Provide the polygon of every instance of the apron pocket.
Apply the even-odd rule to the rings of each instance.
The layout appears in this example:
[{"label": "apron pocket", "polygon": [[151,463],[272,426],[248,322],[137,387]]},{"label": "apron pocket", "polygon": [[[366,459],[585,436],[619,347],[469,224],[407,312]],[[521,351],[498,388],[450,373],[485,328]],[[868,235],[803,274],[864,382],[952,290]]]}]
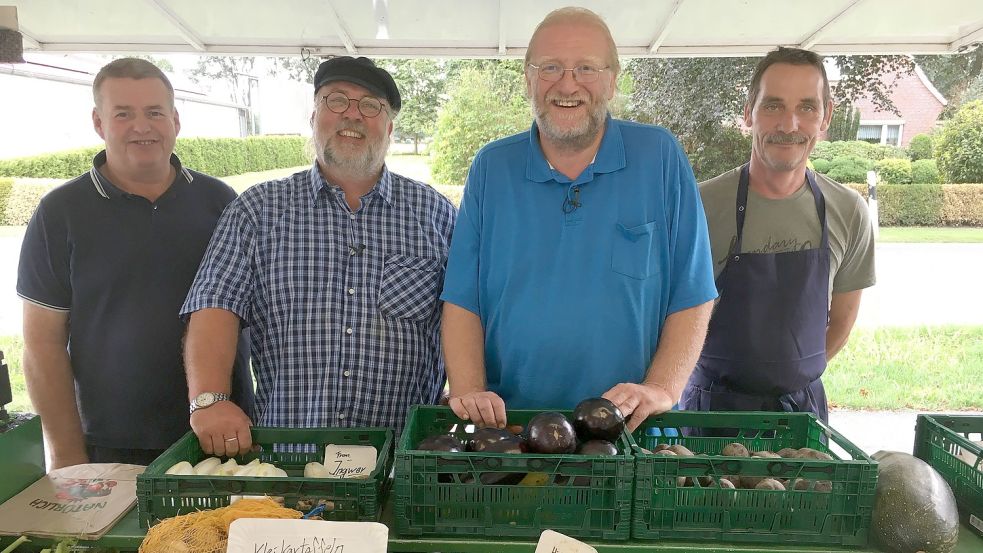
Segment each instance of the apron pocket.
[{"label": "apron pocket", "polygon": [[648,278],[658,273],[657,258],[653,251],[653,244],[656,232],[660,228],[657,222],[652,222],[641,225],[628,227],[618,223],[616,227],[612,250],[612,270],[620,274],[639,280]]}]

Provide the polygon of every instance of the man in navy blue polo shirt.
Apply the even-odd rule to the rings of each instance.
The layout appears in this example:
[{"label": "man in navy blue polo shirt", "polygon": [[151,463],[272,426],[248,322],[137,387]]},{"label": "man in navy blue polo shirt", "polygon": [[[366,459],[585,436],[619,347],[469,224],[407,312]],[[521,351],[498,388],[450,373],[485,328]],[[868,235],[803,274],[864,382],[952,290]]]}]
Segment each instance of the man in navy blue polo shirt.
[{"label": "man in navy blue polo shirt", "polygon": [[[184,167],[172,152],[180,125],[170,82],[156,66],[144,60],[123,57],[104,66],[93,81],[93,125],[107,147],[94,158],[93,169],[45,195],[30,222],[21,249],[17,289],[24,302],[24,369],[29,396],[40,415],[53,469],[88,462],[115,462],[148,464],[189,429],[186,383],[180,349],[183,326],[177,314],[218,218],[236,193],[222,182]],[[246,358],[238,356],[234,394],[243,405],[251,405],[252,393]]]},{"label": "man in navy blue polo shirt", "polygon": [[317,157],[311,168],[280,180],[261,183],[244,192],[224,213],[181,313],[190,319],[185,349],[191,395],[226,392],[234,336],[240,326],[249,327],[257,386],[255,420],[227,401],[213,402],[193,412],[190,420],[205,452],[230,455],[251,447],[249,425],[300,427],[381,426],[401,430],[409,405],[438,402],[446,378],[439,346],[439,295],[455,214],[453,205],[430,186],[388,171],[384,160],[401,98],[392,76],[367,58],[342,56],[322,62],[314,78],[314,107],[310,120]]},{"label": "man in navy blue polo shirt", "polygon": [[619,66],[615,45],[606,24],[594,13],[582,8],[563,8],[550,13],[534,33],[527,50],[525,75],[536,118],[530,131],[488,144],[477,155],[470,169],[449,258],[442,298],[445,302],[442,331],[450,388],[450,406],[458,415],[482,425],[505,425],[505,404],[512,408],[572,408],[581,400],[602,395],[620,406],[633,429],[649,415],[668,410],[678,400],[702,345],[715,291],[705,219],[690,164],[674,138],[665,129],[611,119],[606,105],[614,93]]}]

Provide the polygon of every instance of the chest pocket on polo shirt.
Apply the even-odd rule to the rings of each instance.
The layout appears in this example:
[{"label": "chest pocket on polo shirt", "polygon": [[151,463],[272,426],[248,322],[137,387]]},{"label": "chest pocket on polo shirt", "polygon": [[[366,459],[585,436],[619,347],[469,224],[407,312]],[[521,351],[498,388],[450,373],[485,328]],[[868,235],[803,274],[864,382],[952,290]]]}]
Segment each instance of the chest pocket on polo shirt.
[{"label": "chest pocket on polo shirt", "polygon": [[419,320],[429,319],[435,309],[444,271],[444,263],[442,259],[426,258],[404,255],[388,255],[385,260],[378,297],[378,308],[381,314],[388,317]]},{"label": "chest pocket on polo shirt", "polygon": [[654,250],[658,240],[657,235],[660,227],[656,221],[640,225],[627,227],[620,223],[616,224],[613,241],[611,270],[635,279],[645,279],[659,273],[658,258]]}]

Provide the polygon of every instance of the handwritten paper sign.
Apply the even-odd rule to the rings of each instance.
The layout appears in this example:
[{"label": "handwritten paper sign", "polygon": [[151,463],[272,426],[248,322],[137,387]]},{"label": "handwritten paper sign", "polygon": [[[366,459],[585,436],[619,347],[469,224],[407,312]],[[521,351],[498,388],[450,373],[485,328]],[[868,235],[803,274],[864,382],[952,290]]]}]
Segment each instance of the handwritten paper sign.
[{"label": "handwritten paper sign", "polygon": [[343,522],[307,520],[253,519],[244,518],[235,521],[230,525],[227,553],[385,553],[388,545],[388,528],[383,524],[371,522]]},{"label": "handwritten paper sign", "polygon": [[534,553],[597,553],[596,549],[585,543],[560,533],[550,530],[544,530],[541,535]]},{"label": "handwritten paper sign", "polygon": [[368,478],[375,468],[377,460],[377,449],[372,446],[348,445],[340,445],[328,444],[325,449],[324,467],[325,471],[325,477],[332,478]]}]

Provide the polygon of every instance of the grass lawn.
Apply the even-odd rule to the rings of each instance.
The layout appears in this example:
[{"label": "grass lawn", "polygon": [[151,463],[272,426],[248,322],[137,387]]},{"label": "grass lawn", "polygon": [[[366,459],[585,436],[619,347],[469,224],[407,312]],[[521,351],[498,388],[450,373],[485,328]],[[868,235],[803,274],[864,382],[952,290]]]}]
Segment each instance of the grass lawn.
[{"label": "grass lawn", "polygon": [[848,344],[832,361],[823,378],[827,395],[832,404],[839,408],[889,410],[906,408],[926,411],[983,409],[983,326],[942,326],[934,327],[855,329]]},{"label": "grass lawn", "polygon": [[983,228],[973,227],[881,227],[879,231],[878,241],[888,243],[983,243]]},{"label": "grass lawn", "polygon": [[[979,379],[983,372],[983,326],[944,326],[936,327],[857,329],[844,349],[832,362],[823,378],[828,396],[835,407],[849,409],[883,410],[912,409],[924,411],[965,410],[983,410],[983,382]],[[30,410],[21,365],[23,343],[20,336],[2,336],[0,340],[0,348],[4,353],[9,367],[14,400],[8,408],[12,411]]]}]

